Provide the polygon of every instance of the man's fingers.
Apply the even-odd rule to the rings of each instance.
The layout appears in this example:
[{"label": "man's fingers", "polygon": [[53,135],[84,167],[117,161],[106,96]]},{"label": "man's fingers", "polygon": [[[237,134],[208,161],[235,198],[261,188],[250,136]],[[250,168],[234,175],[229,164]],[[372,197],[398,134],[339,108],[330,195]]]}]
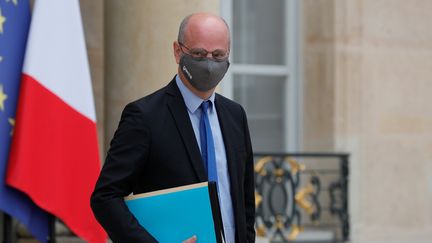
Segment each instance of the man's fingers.
[{"label": "man's fingers", "polygon": [[195,235],[190,238],[182,242],[185,243],[196,243],[197,238]]}]

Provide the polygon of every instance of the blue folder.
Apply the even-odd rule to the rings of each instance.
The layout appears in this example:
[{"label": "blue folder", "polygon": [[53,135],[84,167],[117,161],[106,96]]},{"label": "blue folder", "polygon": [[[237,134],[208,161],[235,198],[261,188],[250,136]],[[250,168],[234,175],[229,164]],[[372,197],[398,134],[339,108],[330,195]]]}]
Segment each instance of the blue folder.
[{"label": "blue folder", "polygon": [[223,230],[218,198],[217,196],[216,185],[212,182],[205,182],[163,190],[129,196],[125,198],[125,203],[131,212],[142,226],[154,237],[161,243],[181,242],[195,235],[197,236],[197,242],[216,243],[221,243],[223,236]]}]

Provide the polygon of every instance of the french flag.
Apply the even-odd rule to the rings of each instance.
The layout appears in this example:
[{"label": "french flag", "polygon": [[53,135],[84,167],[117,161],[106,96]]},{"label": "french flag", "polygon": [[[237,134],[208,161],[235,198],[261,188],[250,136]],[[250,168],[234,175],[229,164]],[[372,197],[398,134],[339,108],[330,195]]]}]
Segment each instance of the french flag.
[{"label": "french flag", "polygon": [[88,62],[78,0],[36,0],[34,8],[25,57],[15,125],[6,179],[7,184],[25,193],[40,207],[62,220],[75,234],[89,242],[106,242],[106,234],[94,217],[90,208],[90,196],[99,173],[100,167],[96,125],[96,117]]}]

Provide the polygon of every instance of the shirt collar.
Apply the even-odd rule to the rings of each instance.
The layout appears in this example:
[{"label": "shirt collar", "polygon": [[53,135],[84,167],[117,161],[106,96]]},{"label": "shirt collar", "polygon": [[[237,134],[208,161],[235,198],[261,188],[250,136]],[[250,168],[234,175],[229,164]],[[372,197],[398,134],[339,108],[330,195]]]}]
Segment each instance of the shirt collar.
[{"label": "shirt collar", "polygon": [[[190,89],[186,87],[180,79],[178,75],[176,75],[176,83],[182,95],[186,105],[189,112],[194,113],[200,106],[203,101],[207,101],[201,98],[193,93]],[[215,95],[214,91],[211,96],[207,100],[211,101],[213,105],[211,107],[209,111],[213,111],[212,107],[214,106]]]}]

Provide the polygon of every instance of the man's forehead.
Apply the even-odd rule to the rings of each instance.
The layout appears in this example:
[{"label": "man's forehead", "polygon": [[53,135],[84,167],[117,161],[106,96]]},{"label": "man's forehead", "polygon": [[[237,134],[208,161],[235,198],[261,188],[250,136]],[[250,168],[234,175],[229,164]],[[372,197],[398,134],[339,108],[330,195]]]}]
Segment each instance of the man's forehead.
[{"label": "man's forehead", "polygon": [[190,31],[224,31],[228,32],[228,29],[225,23],[220,17],[216,16],[199,15],[195,16],[196,15],[192,16],[191,17],[189,21],[188,20],[187,29]]},{"label": "man's forehead", "polygon": [[210,42],[228,45],[229,41],[229,32],[226,25],[223,20],[217,17],[213,16],[192,16],[189,22],[185,32],[185,41],[189,43],[192,42],[199,42],[203,41],[206,42]]}]

